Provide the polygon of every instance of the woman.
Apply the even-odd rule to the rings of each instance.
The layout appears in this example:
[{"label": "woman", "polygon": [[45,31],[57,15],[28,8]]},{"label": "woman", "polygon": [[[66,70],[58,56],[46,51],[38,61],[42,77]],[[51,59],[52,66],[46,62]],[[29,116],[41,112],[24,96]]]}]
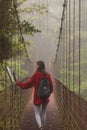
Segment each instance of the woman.
[{"label": "woman", "polygon": [[[48,80],[50,88],[50,93],[54,92],[53,91],[53,85],[52,81],[50,77],[50,74],[47,73],[45,67],[45,65],[43,61],[38,61],[36,65],[37,70],[36,71],[26,82],[16,82],[16,85],[20,86],[22,89],[27,89],[33,87],[34,87],[34,100],[33,100],[35,115],[36,121],[38,125],[40,130],[43,130],[46,122],[46,112],[49,100],[49,97],[43,98],[38,97],[37,91],[39,83],[40,83],[41,79],[46,78]],[[41,113],[40,111],[41,109]]]}]

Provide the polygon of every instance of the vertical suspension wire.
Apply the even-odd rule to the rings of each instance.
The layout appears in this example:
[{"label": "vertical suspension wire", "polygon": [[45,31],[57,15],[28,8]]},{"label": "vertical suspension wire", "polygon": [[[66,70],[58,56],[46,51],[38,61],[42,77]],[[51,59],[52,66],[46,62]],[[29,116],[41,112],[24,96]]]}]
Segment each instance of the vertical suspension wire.
[{"label": "vertical suspension wire", "polygon": [[62,53],[62,44],[63,36],[61,32],[61,39],[60,52],[60,64],[61,62],[60,67],[60,75],[61,79],[60,77],[62,83],[62,77],[63,79],[62,75],[61,71],[62,73],[63,62],[62,58],[63,58],[61,51]]},{"label": "vertical suspension wire", "polygon": [[[12,104],[12,103],[11,97],[12,98],[11,92],[13,91],[10,91],[10,87],[8,85],[8,91],[9,95],[8,93],[9,106],[8,105],[6,105],[10,108]],[[10,118],[9,121],[9,126],[10,126],[11,126],[12,122],[12,117],[11,113],[12,109],[9,113]],[[12,72],[12,66],[11,68],[12,64],[12,56],[11,59],[9,61],[9,66]],[[12,35],[11,37],[11,44],[12,42]],[[11,50],[11,57],[12,55],[12,48]],[[9,130],[11,130],[11,128],[9,127]],[[10,85],[11,85],[11,84],[10,83]]]},{"label": "vertical suspension wire", "polygon": [[71,44],[70,46],[71,42],[71,0],[69,0],[69,73],[68,71],[69,79],[69,90],[70,88],[70,80],[71,82],[70,73],[70,63],[71,59],[70,61],[70,56]]},{"label": "vertical suspension wire", "polygon": [[[6,74],[5,68],[7,64],[7,59],[6,59],[6,55],[5,55],[5,59],[3,60],[3,73],[2,73],[3,80],[5,81],[3,82],[4,84],[3,84],[4,89],[3,89],[3,96],[2,96],[3,104],[2,104],[3,106],[2,106],[4,109],[3,109],[3,116],[2,117],[5,117],[3,118],[3,130],[7,129],[7,126],[8,126],[8,120],[7,121],[8,113],[7,112],[8,111],[8,107],[6,107],[8,105],[8,101],[9,99],[8,99],[8,93],[9,91],[8,90],[7,74]],[[7,52],[8,50],[6,49],[6,46],[4,45],[4,51]],[[7,23],[5,24],[4,28],[6,28],[8,22],[8,19],[7,19]],[[10,15],[7,13],[7,14],[6,13],[4,19],[6,19],[7,15]],[[4,52],[3,52],[3,55],[4,55]],[[4,76],[3,76],[3,73],[4,73]],[[6,43],[5,44],[6,44]]]},{"label": "vertical suspension wire", "polygon": [[[66,68],[65,64],[66,60],[66,18],[65,17],[67,16],[64,16],[64,85],[66,85]],[[66,10],[65,11],[66,13]]]},{"label": "vertical suspension wire", "polygon": [[[14,38],[14,45],[15,45],[15,50],[13,49],[13,63],[14,63],[14,65],[12,65],[13,70],[12,71],[14,74],[17,74],[17,78],[19,80],[19,70],[18,70],[19,65],[18,65],[18,50],[20,49],[18,47],[19,45],[18,45],[18,25],[17,25],[17,28],[15,29],[16,30],[16,33],[13,35],[13,38]],[[12,118],[13,118],[12,120],[13,120],[13,123],[14,123],[14,128],[17,125],[17,112],[16,112],[16,105],[18,105],[16,104],[16,94],[17,94],[17,89],[16,86],[13,86],[13,88],[12,88],[12,93],[14,96],[13,96],[13,110],[15,114],[14,113]],[[14,20],[16,25],[17,24],[17,21],[15,21],[16,20],[16,15],[14,11]],[[17,0],[15,0],[15,4],[17,4]],[[16,55],[16,57],[14,57],[14,54]],[[14,5],[13,6],[14,7]],[[15,52],[15,51],[17,51]],[[13,4],[14,4],[14,3]],[[15,76],[15,75],[14,76]],[[16,77],[15,77],[16,78]]]},{"label": "vertical suspension wire", "polygon": [[[81,111],[81,107],[82,109],[80,97],[81,95],[81,0],[79,0],[79,113],[78,113],[80,117]],[[78,121],[80,124],[79,118]]]},{"label": "vertical suspension wire", "polygon": [[[15,75],[16,73],[15,78],[17,78],[16,80],[19,80],[18,67],[18,54],[17,56],[18,50],[17,36],[18,37],[17,35],[19,32],[17,23],[16,18],[15,9],[14,11],[14,19],[16,26],[17,24],[16,36],[14,33],[14,37],[13,35],[14,41],[15,49],[13,53],[16,54],[16,57],[14,57],[15,66],[14,67],[14,71],[13,69],[14,73]],[[15,126],[16,126],[18,122],[16,121],[18,121],[17,112],[18,109],[15,107],[18,106],[17,103],[18,99],[15,97],[19,97],[15,94],[17,94],[18,90],[16,86],[14,86],[14,107],[15,105],[14,110],[14,114],[15,112],[14,117],[15,120],[14,121]],[[13,4],[13,9],[14,7],[14,2]],[[14,1],[16,2],[18,1]],[[18,3],[16,3],[16,4],[17,4]],[[16,51],[16,52],[15,53],[15,51]],[[16,76],[17,76],[18,77],[16,77]]]},{"label": "vertical suspension wire", "polygon": [[[48,32],[49,30],[48,27],[49,29],[48,25],[49,27],[48,19],[49,21],[49,17],[48,13],[50,12],[47,12],[47,36],[49,32]],[[49,7],[49,0],[47,0],[47,11]]]},{"label": "vertical suspension wire", "polygon": [[[68,1],[66,1],[66,6],[65,19],[65,29],[66,27],[65,34],[66,34],[65,37],[66,38],[65,42],[65,46],[66,50],[64,51],[66,51],[65,54],[65,59],[66,57],[65,61],[66,67],[65,65],[66,69],[66,75],[65,73],[66,79],[66,88],[68,85]],[[66,96],[65,94],[65,123],[64,121],[65,127],[64,125],[65,129],[66,130],[67,130],[68,123],[67,119],[68,121],[68,116],[66,116],[66,114],[68,111],[68,103],[69,105],[68,98],[68,94],[69,96],[68,91],[68,89],[66,89],[65,92]]]},{"label": "vertical suspension wire", "polygon": [[[17,59],[18,69],[17,67],[18,71],[17,69],[18,75],[18,79],[21,80],[22,78],[22,74],[20,74],[21,67],[20,60],[21,56],[20,55],[20,45],[19,40],[16,39],[16,42],[18,46],[17,49],[18,50],[17,53],[18,53],[17,55]],[[22,98],[21,100],[21,94],[22,90],[21,89],[17,91],[19,91],[19,98],[18,96],[19,100],[18,98],[19,102],[18,114],[18,118],[19,120],[17,121],[20,121],[21,109],[21,102]],[[21,38],[19,37],[21,37],[20,34],[20,30],[18,26],[17,28],[17,37]],[[17,0],[15,0],[15,4],[17,5]],[[22,60],[22,59],[21,58],[21,60]]]},{"label": "vertical suspension wire", "polygon": [[[10,112],[11,119],[10,120],[10,130],[13,129],[11,128],[15,126],[13,125],[12,127],[12,124],[14,124],[14,118],[15,120],[14,116],[14,112],[12,115],[12,111],[16,112],[15,111],[14,102],[15,102],[14,97],[15,99],[14,90],[14,86],[11,86],[10,90],[11,88],[10,95],[10,108],[12,108]],[[10,66],[12,74],[14,69],[16,65],[15,64],[13,56],[14,56],[14,50],[12,46],[11,54],[12,56],[10,62],[11,60]],[[13,43],[14,38],[15,39],[13,35],[11,39],[12,41],[12,45]],[[13,67],[13,62],[14,64],[14,68]],[[14,42],[14,44],[15,44],[15,43]]]},{"label": "vertical suspension wire", "polygon": [[76,18],[75,20],[75,14],[76,10],[75,7],[76,9],[75,2],[77,0],[73,0],[73,92],[75,92],[75,22]]},{"label": "vertical suspension wire", "polygon": [[[18,39],[17,43],[18,41],[17,45],[18,43],[18,49],[17,47],[18,51],[18,56],[17,61],[18,59],[17,63],[18,61],[18,78],[20,81],[23,77],[22,78],[22,73],[20,72],[21,70],[21,64],[22,58],[20,52],[20,44]],[[21,111],[22,107],[21,109],[22,105],[21,103],[22,101],[22,90],[21,89],[17,91],[19,91],[18,101],[19,99],[18,105],[19,103],[18,114],[18,123],[20,121]],[[20,30],[18,26],[17,33],[17,34],[20,39],[21,35],[20,37]],[[17,4],[17,0],[16,1],[16,6]],[[26,48],[26,46],[24,47]],[[21,29],[21,31],[22,31],[22,30]],[[27,51],[28,50],[26,50],[26,51]],[[25,54],[25,56],[26,56],[26,55]]]},{"label": "vertical suspension wire", "polygon": [[[63,23],[63,28],[62,35],[62,39],[61,46],[62,44],[61,50],[62,48],[62,55],[61,53],[62,57],[62,81],[64,85],[64,22]],[[64,18],[62,19],[64,20]]]},{"label": "vertical suspension wire", "polygon": [[[7,119],[6,121],[7,115],[6,111],[7,107],[6,109],[7,101],[7,88],[6,77],[6,73],[4,73],[4,80],[5,78],[4,87],[5,85],[4,90],[4,96],[5,94],[4,99],[4,118],[5,116],[4,121],[4,129],[6,129],[7,123]],[[6,61],[4,59],[3,63],[5,68]],[[5,50],[6,52],[6,47]]]},{"label": "vertical suspension wire", "polygon": [[[65,86],[65,79],[66,81],[65,72],[65,52],[66,54],[65,46],[65,42],[66,38],[65,40],[66,27],[66,23],[65,14],[64,12],[64,16],[63,29],[64,27],[63,32],[63,70],[64,68],[63,73],[63,83]],[[65,115],[66,111],[65,110],[65,104],[66,106],[65,102],[66,104],[65,99],[65,90],[63,86],[63,123],[65,123],[65,118],[66,120]],[[66,8],[65,7],[65,9],[66,9]],[[66,12],[66,11],[65,10],[65,12]]]},{"label": "vertical suspension wire", "polygon": [[63,30],[64,32],[63,27],[64,23],[63,25],[64,21],[64,5],[63,7],[63,11],[61,21],[60,36],[61,37],[60,44],[60,51],[59,49],[60,53],[61,66],[60,64],[61,67],[60,72],[61,79],[61,82],[63,82],[63,71],[62,73],[63,69]]},{"label": "vertical suspension wire", "polygon": [[[61,73],[61,82],[63,82],[63,73],[62,73],[62,69],[63,69],[63,23],[61,23],[62,24],[62,32],[61,32],[61,45],[60,45],[60,49],[61,51],[60,51],[60,55],[61,55],[61,71],[60,72]],[[62,18],[61,21],[63,21],[63,17]],[[62,53],[61,53],[62,52]]]},{"label": "vertical suspension wire", "polygon": [[[3,120],[4,122],[4,129],[6,129],[7,125],[7,119],[6,121],[7,115],[6,110],[8,109],[6,108],[7,102],[7,83],[6,78],[7,80],[6,74],[4,69],[4,81],[5,79],[4,84],[4,95],[6,96],[3,97],[4,101],[4,115],[5,119]],[[3,64],[5,66],[3,66],[5,70],[6,60],[3,60]],[[4,51],[7,51],[5,45],[4,47]]]},{"label": "vertical suspension wire", "polygon": [[[9,96],[9,100],[10,100],[9,104],[9,108],[12,108],[10,112],[9,111],[10,115],[9,113],[10,118],[9,123],[10,121],[9,126],[10,124],[9,130],[11,130],[12,126],[12,115],[13,103],[13,92],[12,94],[13,87],[8,89],[12,89],[8,92],[10,93]],[[9,62],[9,66],[11,70],[12,73],[13,68],[12,67],[13,57],[10,58]],[[13,47],[11,50],[11,57],[13,55]],[[11,42],[13,42],[13,38],[11,36]]]},{"label": "vertical suspension wire", "polygon": [[[73,42],[72,40],[73,48],[72,52],[73,54],[73,85],[72,83],[73,87],[73,92],[75,92],[75,36],[76,32],[75,34],[76,28],[75,30],[76,25],[75,27],[76,20],[75,22],[76,19],[75,16],[76,11],[76,7],[75,4],[76,0],[73,0],[73,7],[72,11],[73,15],[72,13],[73,17],[73,27],[72,25],[73,29]],[[74,110],[76,105],[75,104],[74,102],[73,104],[74,95],[71,96],[72,102],[72,106],[73,118],[75,115]],[[73,127],[75,127],[74,124]]]},{"label": "vertical suspension wire", "polygon": [[81,94],[81,0],[79,0],[79,97]]},{"label": "vertical suspension wire", "polygon": [[[39,28],[41,31],[41,14],[39,14]],[[39,4],[41,4],[41,0],[39,0]]]},{"label": "vertical suspension wire", "polygon": [[67,82],[67,72],[68,74],[67,70],[68,66],[67,65],[67,57],[68,59],[67,54],[67,29],[68,25],[67,24],[68,20],[67,11],[68,13],[67,6],[68,1],[66,1],[66,87],[68,85]]},{"label": "vertical suspension wire", "polygon": [[[55,68],[56,75],[57,80],[59,77],[59,72],[60,74],[59,69],[58,64],[59,66],[58,60],[59,62],[59,57],[57,56],[56,63],[56,70]],[[57,55],[60,53],[58,53],[57,51]],[[56,71],[57,69],[57,73]]]},{"label": "vertical suspension wire", "polygon": [[[3,106],[3,101],[2,99],[1,101],[1,96],[3,100],[3,91],[4,90],[0,90],[0,107],[2,112],[3,108],[2,110]],[[2,69],[0,68],[0,76],[1,74],[2,76],[3,64],[1,62],[0,65],[1,63],[0,67],[1,67],[2,65]],[[3,81],[1,76],[0,77],[0,85],[3,85]],[[3,121],[2,114],[1,112],[0,122],[2,122]],[[3,130],[3,125],[2,128]]]},{"label": "vertical suspension wire", "polygon": [[62,36],[63,34],[62,45],[62,52],[63,50],[62,56],[62,60],[63,64],[62,68],[63,72],[63,84],[65,84],[65,15],[63,18],[64,23],[63,21],[63,31]]},{"label": "vertical suspension wire", "polygon": [[[67,15],[67,27],[68,27],[67,31],[68,29],[67,38],[68,36],[67,41],[67,77],[68,81],[67,79],[68,83],[67,81],[67,86],[70,90],[71,88],[71,81],[70,68],[71,68],[70,65],[71,61],[70,57],[71,51],[71,0],[69,0],[68,3],[68,7],[67,12],[68,10]],[[71,130],[71,127],[70,124],[71,126],[70,121],[70,111],[69,107],[70,103],[71,93],[70,94],[68,88],[67,91],[67,110],[68,114],[66,124],[69,130],[70,128]]]},{"label": "vertical suspension wire", "polygon": [[[66,0],[64,2],[64,15],[63,28],[63,34],[64,32],[63,36],[64,38],[62,39],[64,39],[63,43],[64,41],[63,46],[63,65],[64,63],[63,67],[64,71],[63,69],[64,76],[63,78],[64,78],[63,84],[67,85],[66,84],[66,76],[65,78],[66,74],[66,68],[65,64],[66,60],[66,14],[67,4]],[[65,118],[66,120],[65,115],[66,111],[65,110],[65,104],[66,106],[65,101],[65,90],[63,86],[63,106],[64,108],[63,109],[64,113],[63,118],[63,122],[65,125]]]}]

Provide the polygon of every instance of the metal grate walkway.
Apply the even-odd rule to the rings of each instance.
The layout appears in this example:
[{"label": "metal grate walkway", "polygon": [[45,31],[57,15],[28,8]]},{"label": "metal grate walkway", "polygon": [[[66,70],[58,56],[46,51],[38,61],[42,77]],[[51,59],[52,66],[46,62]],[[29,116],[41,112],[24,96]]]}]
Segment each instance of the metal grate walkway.
[{"label": "metal grate walkway", "polygon": [[[63,124],[61,119],[59,115],[59,113],[55,104],[55,100],[53,95],[52,94],[51,100],[48,106],[47,119],[47,124],[45,130],[63,130]],[[34,113],[33,109],[32,100],[29,104],[28,102],[28,105],[27,105],[23,115],[22,118],[20,126],[20,129],[18,130],[38,130],[38,126],[37,125],[34,117]]]}]

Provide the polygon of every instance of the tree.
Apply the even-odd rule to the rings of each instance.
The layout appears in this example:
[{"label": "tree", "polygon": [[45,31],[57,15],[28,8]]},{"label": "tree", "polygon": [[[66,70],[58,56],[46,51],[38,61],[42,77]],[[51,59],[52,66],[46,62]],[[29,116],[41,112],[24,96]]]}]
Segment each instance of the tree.
[{"label": "tree", "polygon": [[[2,0],[0,5],[2,8],[1,7],[0,12],[2,15],[0,16],[0,20],[1,18],[2,20],[0,23],[0,50],[1,48],[0,55],[0,62],[3,62],[4,59],[8,59],[13,56],[15,56],[19,54],[19,52],[22,53],[24,49],[23,44],[23,42],[30,44],[28,43],[30,42],[22,41],[24,40],[21,37],[21,33],[24,34],[28,34],[29,36],[32,35],[32,37],[35,33],[40,32],[38,33],[42,32],[38,29],[36,29],[36,28],[33,24],[29,22],[24,20],[25,21],[20,21],[18,14],[19,13],[21,12],[19,11],[25,12],[23,11],[28,11],[30,15],[31,11],[33,13],[38,13],[42,14],[44,11],[45,9],[45,13],[47,11],[46,7],[44,5],[34,4],[30,6],[30,7],[23,10],[18,10],[18,6],[20,3],[17,4],[14,0],[13,1],[15,2],[13,2],[9,0],[8,1],[4,0]],[[5,53],[5,57],[3,54],[3,49]],[[21,2],[23,2],[22,0]],[[6,4],[6,8],[5,6]]]}]

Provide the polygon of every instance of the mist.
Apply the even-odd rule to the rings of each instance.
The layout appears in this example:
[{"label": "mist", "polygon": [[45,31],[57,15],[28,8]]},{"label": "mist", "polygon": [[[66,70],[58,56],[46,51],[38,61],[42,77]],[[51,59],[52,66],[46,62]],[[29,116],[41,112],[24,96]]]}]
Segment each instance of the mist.
[{"label": "mist", "polygon": [[36,3],[43,4],[47,6],[48,3],[48,13],[42,14],[44,15],[37,14],[33,14],[30,16],[30,14],[28,13],[20,13],[20,17],[21,21],[24,20],[30,21],[30,17],[35,17],[36,17],[34,21],[33,19],[32,21],[36,28],[40,29],[42,33],[36,34],[35,35],[31,37],[26,36],[25,39],[28,40],[32,40],[33,44],[30,46],[32,46],[32,50],[30,52],[29,46],[28,49],[29,53],[31,53],[31,59],[34,63],[35,62],[38,60],[43,60],[46,64],[48,72],[49,70],[50,72],[51,64],[54,60],[57,46],[58,41],[58,37],[60,24],[61,19],[63,2],[65,1],[61,0],[62,1],[55,0],[51,0],[47,2],[47,0],[26,0],[19,8],[21,9],[31,7],[29,6],[33,3]]}]

